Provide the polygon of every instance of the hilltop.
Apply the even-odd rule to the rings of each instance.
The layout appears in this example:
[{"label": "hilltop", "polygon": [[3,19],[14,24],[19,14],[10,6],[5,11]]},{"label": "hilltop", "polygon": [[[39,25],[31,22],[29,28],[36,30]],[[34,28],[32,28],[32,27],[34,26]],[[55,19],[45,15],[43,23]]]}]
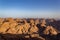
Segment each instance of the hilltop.
[{"label": "hilltop", "polygon": [[22,40],[26,38],[28,40],[60,40],[60,36],[59,38],[60,34],[60,20],[50,19],[46,19],[40,18],[42,19],[36,18],[26,18],[28,19],[24,18],[0,18],[0,40],[13,40],[11,39],[16,40],[20,40],[21,39]]}]

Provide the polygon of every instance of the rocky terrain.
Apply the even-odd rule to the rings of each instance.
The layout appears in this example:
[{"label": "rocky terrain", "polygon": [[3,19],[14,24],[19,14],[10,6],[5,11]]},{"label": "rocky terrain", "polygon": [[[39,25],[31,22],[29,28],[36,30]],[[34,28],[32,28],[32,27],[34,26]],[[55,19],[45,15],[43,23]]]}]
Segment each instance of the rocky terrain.
[{"label": "rocky terrain", "polygon": [[35,18],[37,19],[32,18],[24,19],[26,18],[21,19],[23,18],[0,18],[0,40],[60,40],[60,20],[50,19],[41,19]]}]

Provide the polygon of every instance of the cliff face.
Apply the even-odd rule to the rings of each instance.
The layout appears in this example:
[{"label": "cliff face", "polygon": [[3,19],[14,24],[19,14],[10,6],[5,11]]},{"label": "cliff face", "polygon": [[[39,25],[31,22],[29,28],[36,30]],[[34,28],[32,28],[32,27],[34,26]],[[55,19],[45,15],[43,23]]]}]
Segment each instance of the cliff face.
[{"label": "cliff face", "polygon": [[[12,39],[10,38],[14,39],[17,38],[15,39],[24,38],[38,38],[42,40],[59,40],[60,39],[56,37],[58,37],[59,34],[60,36],[60,29],[59,31],[60,22],[57,21],[52,19],[53,20],[40,19],[23,19],[15,18],[17,19],[9,18],[0,18],[0,39],[2,40],[2,39],[6,40],[4,39],[9,40],[9,38]],[[51,39],[51,38],[52,38],[53,39]]]}]

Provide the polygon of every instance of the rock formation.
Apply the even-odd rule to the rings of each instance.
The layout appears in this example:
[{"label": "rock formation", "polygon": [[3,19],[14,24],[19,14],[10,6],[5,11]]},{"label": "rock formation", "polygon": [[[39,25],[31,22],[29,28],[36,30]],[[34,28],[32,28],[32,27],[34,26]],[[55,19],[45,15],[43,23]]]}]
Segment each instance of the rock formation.
[{"label": "rock formation", "polygon": [[[58,34],[60,33],[60,32],[58,32],[59,31],[58,29],[54,28],[54,26],[52,26],[53,24],[52,25],[47,25],[46,19],[41,20],[41,19],[29,19],[29,22],[28,22],[28,19],[19,19],[19,18],[15,18],[14,20],[13,18],[0,18],[0,39],[3,40],[3,39],[5,40],[6,39],[9,40],[9,38],[12,38],[13,40],[15,38],[19,39],[19,38],[31,38],[32,39],[32,38],[38,38],[42,40],[47,40],[47,39],[50,40],[51,38],[48,39],[48,37],[47,36],[54,38],[54,37],[51,36],[56,36],[57,37]],[[53,20],[51,20],[51,22],[53,22]],[[59,38],[58,39],[56,38],[57,40],[59,40]],[[57,26],[58,28],[60,28]],[[49,21],[50,22],[50,21]],[[47,38],[47,39],[46,38]]]}]

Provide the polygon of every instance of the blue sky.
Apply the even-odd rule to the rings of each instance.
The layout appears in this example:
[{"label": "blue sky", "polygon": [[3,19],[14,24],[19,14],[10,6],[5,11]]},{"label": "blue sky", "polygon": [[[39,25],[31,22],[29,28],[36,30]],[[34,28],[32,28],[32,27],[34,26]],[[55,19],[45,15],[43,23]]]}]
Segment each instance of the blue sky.
[{"label": "blue sky", "polygon": [[60,11],[59,13],[60,9],[60,0],[0,0],[0,17],[18,17],[22,18],[20,17],[25,18],[59,18],[60,16]]}]

